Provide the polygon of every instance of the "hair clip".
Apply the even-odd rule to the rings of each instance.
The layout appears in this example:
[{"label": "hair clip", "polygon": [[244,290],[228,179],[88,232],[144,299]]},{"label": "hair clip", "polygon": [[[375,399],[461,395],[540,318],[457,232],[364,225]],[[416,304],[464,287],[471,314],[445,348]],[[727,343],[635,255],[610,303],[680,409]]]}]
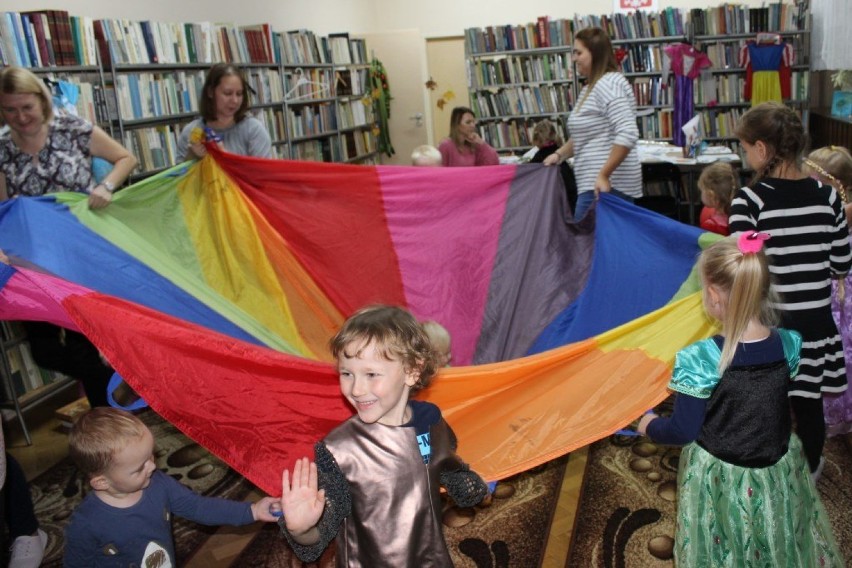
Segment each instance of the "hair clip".
[{"label": "hair clip", "polygon": [[770,234],[754,231],[750,231],[740,234],[737,240],[737,245],[741,253],[746,254],[755,254],[761,251],[763,247],[763,242],[770,238]]}]

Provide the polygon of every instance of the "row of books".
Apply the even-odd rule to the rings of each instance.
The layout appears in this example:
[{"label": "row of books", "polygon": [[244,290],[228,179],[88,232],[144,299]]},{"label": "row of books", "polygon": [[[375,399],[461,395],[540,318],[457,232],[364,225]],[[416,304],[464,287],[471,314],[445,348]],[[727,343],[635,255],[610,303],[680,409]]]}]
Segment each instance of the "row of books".
[{"label": "row of books", "polygon": [[733,69],[740,68],[739,58],[741,49],[746,40],[740,40],[736,41],[722,41],[706,44],[701,47],[712,62],[713,68],[718,69]]},{"label": "row of books", "polygon": [[338,108],[338,119],[341,129],[351,128],[361,126],[370,125],[375,121],[374,116],[372,103],[366,104],[361,99],[353,99],[348,101],[340,101]]},{"label": "row of books", "polygon": [[548,16],[537,17],[537,22],[523,25],[488,26],[484,28],[477,27],[465,29],[465,41],[468,54],[479,54],[506,51],[521,50],[560,46],[570,46],[573,40],[572,23],[570,19],[557,19],[551,20]]},{"label": "row of books", "polygon": [[0,59],[3,65],[14,65],[28,67],[53,67],[57,66],[98,65],[98,57],[94,34],[93,18],[70,16],[67,11],[57,10],[40,10],[25,12],[3,12],[0,18]]},{"label": "row of books", "polygon": [[265,108],[259,110],[254,113],[257,119],[263,122],[273,142],[278,141],[282,141],[286,139],[286,127],[283,110],[279,108]]},{"label": "row of books", "polygon": [[626,73],[639,72],[661,72],[664,65],[664,45],[659,44],[649,45],[643,45],[635,44],[619,48],[624,50],[625,56],[621,63],[622,70]]},{"label": "row of books", "polygon": [[241,64],[252,63],[276,65],[327,64],[366,65],[369,61],[364,40],[352,38],[347,34],[331,34],[327,37],[319,37],[308,31],[274,32],[269,24],[242,25],[216,24],[208,22],[186,23],[100,19],[72,16],[61,10],[39,10],[22,12],[4,12],[0,21],[0,60],[3,64],[36,67],[83,65],[98,65],[98,57],[105,67],[112,63],[129,65],[148,64],[181,64],[225,62]]},{"label": "row of books", "polygon": [[479,126],[484,139],[492,146],[496,148],[511,148],[518,149],[531,147],[533,138],[533,130],[538,120],[515,119],[506,121],[485,123]]},{"label": "row of books", "polygon": [[736,126],[742,116],[748,109],[746,108],[734,108],[730,109],[722,110],[709,109],[701,113],[704,136],[711,138],[727,138],[735,136]]},{"label": "row of books", "polygon": [[573,20],[551,20],[546,16],[539,17],[536,22],[515,26],[490,26],[465,29],[465,40],[468,53],[472,55],[506,51],[534,49],[555,46],[569,46],[575,32],[588,27],[601,27],[615,41],[678,36],[694,35],[718,35],[762,32],[767,31],[792,31],[809,29],[810,21],[808,2],[804,1],[793,4],[780,2],[757,8],[727,3],[715,8],[688,10],[668,7],[658,12],[640,11],[602,15],[575,16]]},{"label": "row of books", "polygon": [[574,19],[574,32],[590,27],[599,27],[606,31],[610,38],[615,41],[624,40],[681,36],[686,35],[687,23],[687,11],[676,8],[668,7],[658,12],[640,11],[597,16],[593,15],[585,16],[577,15]]},{"label": "row of books", "polygon": [[281,76],[278,69],[266,68],[250,68],[245,71],[247,83],[251,90],[250,99],[250,104],[266,104],[278,102],[284,100],[284,91],[282,85]]},{"label": "row of books", "polygon": [[512,55],[492,60],[484,59],[471,60],[471,75],[476,87],[480,88],[517,83],[529,83],[551,81],[572,81],[574,76],[573,71],[573,66],[569,53],[553,53],[529,56],[520,56]]},{"label": "row of books", "polygon": [[369,131],[360,130],[344,133],[341,138],[343,156],[344,160],[348,161],[376,152],[377,146],[375,137],[371,135]]},{"label": "row of books", "polygon": [[349,68],[343,69],[337,68],[334,72],[335,81],[334,82],[337,96],[364,95],[371,91],[370,82],[370,69],[364,68]]},{"label": "row of books", "polygon": [[640,136],[640,138],[647,140],[664,140],[671,139],[673,132],[672,111],[668,109],[661,109],[650,115],[641,116],[637,119]]},{"label": "row of books", "polygon": [[297,143],[292,145],[290,152],[292,159],[307,161],[315,161],[338,162],[342,159],[339,143],[337,138],[332,138],[321,140],[311,140]]},{"label": "row of books", "polygon": [[567,113],[573,105],[573,92],[570,85],[543,85],[539,86],[509,87],[495,92],[489,91],[478,91],[472,95],[472,103],[479,118],[500,118],[518,115],[531,115]]},{"label": "row of books", "polygon": [[764,32],[778,32],[804,30],[810,29],[810,18],[808,1],[800,1],[795,3],[774,2],[764,7],[750,7],[745,5],[727,4],[712,8],[702,9],[697,8],[690,10],[689,17],[694,35],[722,35]]},{"label": "row of books", "polygon": [[633,80],[632,84],[637,106],[648,106],[671,105],[673,101],[673,89],[670,83],[671,79],[667,82],[663,81],[662,77],[638,77]]},{"label": "row of books", "polygon": [[298,138],[315,135],[332,134],[337,130],[337,118],[334,105],[330,103],[319,103],[321,104],[287,108],[287,124],[290,138]]},{"label": "row of books", "polygon": [[131,130],[124,132],[123,143],[139,161],[139,166],[142,171],[148,171],[162,169],[176,164],[178,160],[177,151],[177,139],[185,124],[172,124]]},{"label": "row of books", "polygon": [[348,34],[330,34],[326,37],[321,37],[308,30],[295,30],[286,32],[273,32],[272,36],[276,51],[276,60],[290,65],[320,65],[324,64],[347,65],[363,65],[369,63],[364,39],[350,38]]},{"label": "row of books", "polygon": [[129,120],[169,116],[177,114],[197,112],[199,95],[202,91],[205,78],[204,70],[195,71],[176,71],[164,73],[129,73],[116,76],[116,94],[119,98],[118,105],[122,120]]}]

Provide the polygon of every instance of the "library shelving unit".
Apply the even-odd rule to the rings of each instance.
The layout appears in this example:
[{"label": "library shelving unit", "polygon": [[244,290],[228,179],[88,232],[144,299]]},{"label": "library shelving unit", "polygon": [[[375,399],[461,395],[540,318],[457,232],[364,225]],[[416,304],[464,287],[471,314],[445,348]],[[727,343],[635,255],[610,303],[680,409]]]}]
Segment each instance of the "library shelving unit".
[{"label": "library shelving unit", "polygon": [[2,392],[0,392],[0,407],[13,409],[28,445],[32,443],[31,437],[26,425],[24,414],[29,409],[77,384],[75,380],[58,373],[40,369],[33,360],[23,329],[18,322],[1,321],[0,326],[0,378],[2,378]]},{"label": "library shelving unit", "polygon": [[808,123],[808,105],[810,81],[810,16],[808,0],[791,4],[775,4],[762,8],[728,5],[703,10],[695,9],[690,12],[690,20],[693,33],[692,40],[696,47],[706,52],[714,64],[711,72],[714,78],[715,91],[709,97],[712,102],[706,100],[702,90],[696,89],[695,108],[702,111],[704,131],[709,142],[728,144],[739,152],[737,139],[733,134],[737,121],[752,104],[743,97],[747,71],[742,67],[740,55],[747,43],[755,41],[756,34],[768,32],[777,36],[792,49],[793,60],[789,66],[790,76],[790,96],[783,102],[799,111],[806,128]]},{"label": "library shelving unit", "polygon": [[675,76],[664,72],[664,46],[675,43],[689,43],[708,54],[713,63],[711,70],[713,93],[706,93],[698,84],[694,90],[695,111],[702,113],[707,140],[712,143],[724,143],[737,149],[736,139],[732,137],[733,125],[751,103],[743,99],[743,85],[747,72],[740,64],[739,51],[760,32],[773,32],[792,45],[795,59],[791,67],[791,97],[784,102],[798,109],[806,120],[809,85],[809,51],[810,18],[808,0],[801,0],[793,4],[776,3],[761,9],[725,4],[713,8],[687,10],[668,7],[658,12],[641,12],[596,16],[576,16],[571,20],[552,20],[544,16],[527,25],[472,28],[465,31],[465,48],[470,99],[484,138],[500,152],[521,153],[530,148],[532,128],[535,122],[547,118],[560,123],[563,137],[567,139],[567,117],[582,87],[576,76],[571,54],[574,34],[586,27],[595,26],[607,31],[617,52],[622,56],[621,70],[633,86],[637,108],[637,120],[641,138],[661,142],[672,141],[673,85]]},{"label": "library shelving unit", "polygon": [[531,147],[533,126],[540,120],[549,119],[557,125],[563,136],[567,138],[567,116],[572,108],[576,90],[574,65],[571,59],[572,34],[570,21],[539,18],[536,23],[516,26],[489,26],[485,28],[471,28],[465,31],[465,48],[471,107],[476,114],[484,139],[497,150],[503,152],[522,153]]},{"label": "library shelving unit", "polygon": [[[81,84],[81,115],[104,128],[136,155],[141,165],[130,181],[152,175],[177,163],[177,139],[184,126],[198,116],[198,99],[207,71],[214,62],[230,62],[244,71],[251,91],[252,113],[268,127],[275,157],[355,163],[377,162],[374,103],[369,88],[369,64],[364,41],[340,33],[321,38],[306,30],[274,32],[268,24],[241,26],[208,23],[171,23],[76,17],[60,11],[43,11],[37,15],[9,12],[0,15],[0,54],[3,64],[21,65],[46,76],[55,76]],[[54,57],[53,45],[63,47]],[[58,53],[67,53],[60,61]]]}]

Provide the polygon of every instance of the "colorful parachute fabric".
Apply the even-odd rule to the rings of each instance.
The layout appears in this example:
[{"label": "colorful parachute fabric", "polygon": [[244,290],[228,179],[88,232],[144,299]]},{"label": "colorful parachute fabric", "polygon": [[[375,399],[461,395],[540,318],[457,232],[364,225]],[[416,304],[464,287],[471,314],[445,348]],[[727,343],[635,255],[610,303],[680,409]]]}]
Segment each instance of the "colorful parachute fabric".
[{"label": "colorful parachute fabric", "polygon": [[613,432],[665,397],[670,364],[677,349],[712,332],[702,312],[692,268],[706,234],[604,195],[597,205],[596,223],[565,224],[564,197],[557,170],[537,165],[447,169],[320,164],[253,159],[213,151],[210,158],[177,167],[118,193],[108,209],[91,212],[82,196],[67,193],[0,204],[0,246],[16,265],[0,281],[0,318],[70,321],[92,339],[121,374],[158,412],[269,493],[279,493],[281,469],[312,450],[312,444],[352,413],[341,396],[325,345],[347,315],[365,304],[380,302],[406,306],[419,318],[440,320],[453,335],[454,360],[466,366],[445,369],[422,397],[437,402],[460,439],[460,454],[489,479],[504,478]]}]

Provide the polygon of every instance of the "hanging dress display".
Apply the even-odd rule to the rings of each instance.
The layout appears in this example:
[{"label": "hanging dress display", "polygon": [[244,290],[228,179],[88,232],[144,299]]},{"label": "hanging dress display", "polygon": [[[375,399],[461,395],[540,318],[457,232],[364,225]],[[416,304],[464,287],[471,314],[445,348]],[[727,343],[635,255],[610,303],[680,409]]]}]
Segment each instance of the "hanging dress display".
[{"label": "hanging dress display", "polygon": [[693,89],[694,81],[701,73],[703,69],[711,67],[712,63],[706,54],[685,43],[666,45],[664,50],[670,61],[670,67],[675,77],[673,100],[674,104],[672,120],[673,142],[676,146],[683,146],[687,143],[682,128],[693,116],[694,111],[693,102],[694,98]]},{"label": "hanging dress display", "polygon": [[774,34],[760,35],[757,40],[749,40],[740,50],[740,66],[747,70],[743,96],[755,106],[763,102],[772,101],[780,102],[791,97],[791,67],[794,55],[792,45],[784,41],[778,36]]}]

